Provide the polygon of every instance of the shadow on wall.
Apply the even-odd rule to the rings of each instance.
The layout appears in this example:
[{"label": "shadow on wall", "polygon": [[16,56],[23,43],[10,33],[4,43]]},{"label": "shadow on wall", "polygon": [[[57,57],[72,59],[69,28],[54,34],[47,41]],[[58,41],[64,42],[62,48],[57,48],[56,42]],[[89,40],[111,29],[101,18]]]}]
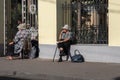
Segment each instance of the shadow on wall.
[{"label": "shadow on wall", "polygon": [[17,78],[13,77],[1,76],[0,75],[0,80],[31,80],[29,79]]},{"label": "shadow on wall", "polygon": [[120,77],[116,77],[116,78],[113,79],[115,80],[120,80]]}]

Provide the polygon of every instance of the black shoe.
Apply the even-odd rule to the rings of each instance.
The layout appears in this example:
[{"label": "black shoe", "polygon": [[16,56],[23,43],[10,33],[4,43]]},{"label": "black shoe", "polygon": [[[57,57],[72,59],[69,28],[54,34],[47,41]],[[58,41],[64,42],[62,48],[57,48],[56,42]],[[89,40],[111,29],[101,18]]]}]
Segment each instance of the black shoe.
[{"label": "black shoe", "polygon": [[58,62],[62,62],[63,61],[62,58],[59,58]]},{"label": "black shoe", "polygon": [[69,55],[66,56],[66,61],[68,61],[69,57]]}]

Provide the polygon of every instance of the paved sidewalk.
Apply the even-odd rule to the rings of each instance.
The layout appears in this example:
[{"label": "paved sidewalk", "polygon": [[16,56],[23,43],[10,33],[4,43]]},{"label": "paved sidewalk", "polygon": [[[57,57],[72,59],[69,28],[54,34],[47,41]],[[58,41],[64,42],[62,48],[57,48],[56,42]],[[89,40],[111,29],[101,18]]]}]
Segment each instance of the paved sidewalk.
[{"label": "paved sidewalk", "polygon": [[53,62],[51,61],[53,60],[32,59],[34,60],[26,59],[21,60],[19,59],[15,60],[11,60],[11,61],[5,59],[5,57],[0,57],[0,80],[120,80],[120,64],[108,63],[89,63],[91,62],[77,63],[67,62],[67,61],[59,63],[57,61]]}]

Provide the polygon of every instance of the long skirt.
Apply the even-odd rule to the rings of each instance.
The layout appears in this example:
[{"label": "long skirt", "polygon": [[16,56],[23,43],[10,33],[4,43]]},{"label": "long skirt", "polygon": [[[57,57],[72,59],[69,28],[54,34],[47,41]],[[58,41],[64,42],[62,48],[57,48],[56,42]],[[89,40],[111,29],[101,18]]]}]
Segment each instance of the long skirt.
[{"label": "long skirt", "polygon": [[65,55],[69,55],[70,53],[70,42],[69,41],[60,43],[57,44],[58,48],[63,48],[64,53]]},{"label": "long skirt", "polygon": [[7,46],[7,51],[6,56],[13,56],[14,54],[14,44],[10,45]]}]

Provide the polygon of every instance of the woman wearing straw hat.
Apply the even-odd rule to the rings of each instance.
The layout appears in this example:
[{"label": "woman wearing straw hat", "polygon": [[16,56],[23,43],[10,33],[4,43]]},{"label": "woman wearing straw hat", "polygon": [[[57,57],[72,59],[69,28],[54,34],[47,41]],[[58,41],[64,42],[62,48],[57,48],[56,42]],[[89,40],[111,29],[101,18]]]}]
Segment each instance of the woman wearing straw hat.
[{"label": "woman wearing straw hat", "polygon": [[[12,42],[9,43],[8,50],[8,54],[6,55],[8,55],[7,59],[12,60],[13,59],[12,55],[14,54],[12,53],[16,54],[20,54],[22,50],[24,44],[24,40],[27,36],[28,34],[26,30],[26,24],[24,23],[22,23],[17,26],[18,30],[18,31],[15,36]],[[14,48],[14,52],[11,51],[12,45]]]},{"label": "woman wearing straw hat", "polygon": [[61,31],[59,36],[59,40],[57,45],[59,49],[60,53],[59,55],[60,57],[58,61],[58,62],[62,62],[63,60],[62,61],[62,56],[66,55],[67,57],[66,61],[67,60],[68,60],[70,52],[70,37],[69,26],[68,25],[64,25],[64,26]]}]

